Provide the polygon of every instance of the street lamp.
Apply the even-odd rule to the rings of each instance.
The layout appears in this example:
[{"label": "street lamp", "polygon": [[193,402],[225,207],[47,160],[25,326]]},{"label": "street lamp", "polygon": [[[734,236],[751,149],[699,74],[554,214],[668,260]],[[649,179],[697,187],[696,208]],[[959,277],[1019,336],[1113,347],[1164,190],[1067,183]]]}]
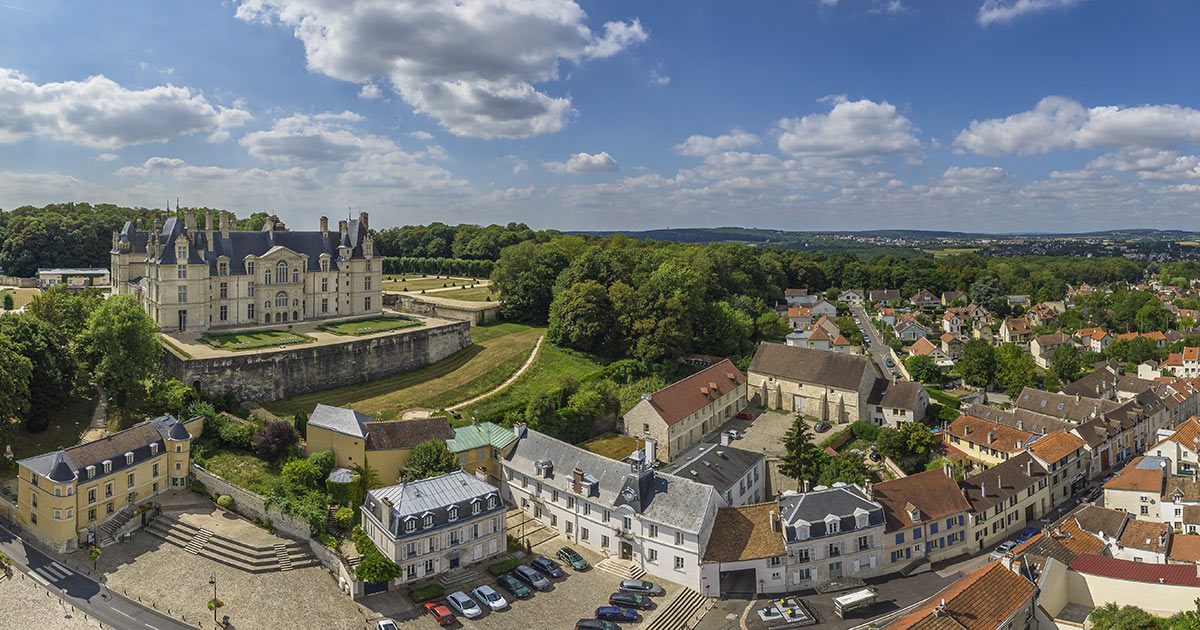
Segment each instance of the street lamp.
[{"label": "street lamp", "polygon": [[216,586],[215,573],[210,578],[209,583],[213,588],[213,598],[211,604],[214,616],[214,625],[218,625],[218,619],[217,590]]}]

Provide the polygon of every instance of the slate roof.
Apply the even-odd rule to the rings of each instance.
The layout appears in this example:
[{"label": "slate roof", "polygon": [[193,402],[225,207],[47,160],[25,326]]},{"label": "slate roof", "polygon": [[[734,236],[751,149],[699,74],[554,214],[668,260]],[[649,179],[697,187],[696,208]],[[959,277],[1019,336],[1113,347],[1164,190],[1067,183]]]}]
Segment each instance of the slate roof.
[{"label": "slate roof", "polygon": [[[861,514],[867,516],[866,529],[886,524],[885,510],[881,504],[868,498],[866,492],[855,484],[844,485],[782,497],[779,501],[779,511],[784,527],[784,532],[788,541],[812,540],[829,535],[826,519],[830,516],[837,517],[839,525],[838,533],[846,533],[861,529],[856,518]],[[808,536],[802,536],[799,530],[803,524],[808,524]]]},{"label": "slate roof", "polygon": [[904,506],[911,503],[919,509],[922,522],[928,521],[970,510],[970,505],[953,479],[947,477],[941,469],[922,472],[902,478],[881,482],[874,486],[873,499],[884,507],[886,519],[886,531],[890,532],[914,525]]},{"label": "slate roof", "polygon": [[702,562],[728,562],[782,556],[787,552],[782,533],[773,529],[771,515],[777,511],[778,505],[773,502],[733,507],[722,507],[717,510],[713,525],[713,531],[719,531],[721,535],[710,538]]},{"label": "slate roof", "polygon": [[901,298],[899,291],[891,289],[882,289],[878,290],[871,290],[869,293],[869,299],[872,301],[893,301],[900,300]]},{"label": "slate roof", "polygon": [[[137,466],[147,460],[166,452],[165,439],[184,440],[191,438],[180,421],[170,416],[161,416],[144,421],[124,430],[94,441],[22,460],[18,463],[41,476],[63,483],[78,479],[95,480]],[[88,465],[96,466],[95,474],[90,477],[85,476]],[[111,463],[110,473],[104,473],[102,463],[107,460]],[[133,453],[133,464],[126,464],[125,453]],[[158,444],[157,454],[151,454],[150,444]]]},{"label": "slate roof", "polygon": [[1031,600],[1038,588],[1025,577],[1006,568],[1000,562],[993,562],[972,572],[933,595],[911,612],[884,626],[885,630],[996,630]]},{"label": "slate roof", "polygon": [[1053,393],[1027,387],[1013,400],[1014,408],[1029,410],[1044,414],[1077,422],[1083,422],[1116,410],[1123,405],[1115,401],[1058,393]]},{"label": "slate roof", "polygon": [[675,424],[746,382],[746,378],[729,359],[725,359],[718,363],[674,383],[650,395],[650,405],[668,426]]},{"label": "slate roof", "polygon": [[972,512],[981,513],[1037,484],[1039,480],[1047,475],[1045,468],[1033,459],[1029,453],[1022,453],[967,479],[958,484],[971,507]]},{"label": "slate roof", "polygon": [[[472,504],[479,503],[481,515],[493,511],[502,511],[506,509],[500,498],[498,489],[468,473],[460,470],[454,472],[425,479],[369,490],[365,507],[381,525],[387,526],[382,517],[388,507],[384,500],[391,502],[390,510],[394,518],[389,531],[393,538],[401,538],[406,535],[404,522],[407,517],[416,517],[416,529],[410,535],[420,535],[449,523],[448,510],[453,506],[459,506],[456,521],[479,515],[472,515]],[[426,528],[422,521],[426,514],[433,515],[433,524]],[[495,498],[495,507],[488,508],[489,498]]]},{"label": "slate roof", "polygon": [[[679,476],[658,472],[639,477],[629,465],[591,452],[527,428],[518,429],[518,437],[512,450],[503,462],[506,467],[565,492],[571,492],[571,477],[573,469],[577,467],[597,480],[596,493],[588,500],[598,504],[613,507],[628,505],[647,519],[691,533],[700,533],[712,505],[721,501],[712,487]],[[541,460],[553,464],[549,478],[537,474],[537,464]]]},{"label": "slate roof", "polygon": [[1161,493],[1164,481],[1164,468],[1166,459],[1152,456],[1141,456],[1135,458],[1112,479],[1103,485],[1105,489]]},{"label": "slate roof", "polygon": [[318,404],[310,416],[307,427],[314,427],[323,428],[337,433],[365,439],[366,435],[362,424],[374,421],[371,417],[346,408],[329,406],[324,404]]},{"label": "slate roof", "polygon": [[1154,584],[1163,584],[1187,586],[1200,586],[1200,579],[1194,566],[1187,565],[1147,563],[1088,554],[1083,554],[1070,563],[1069,569],[1082,573],[1132,581]]},{"label": "slate roof", "polygon": [[750,372],[801,382],[812,383],[849,390],[858,390],[865,371],[869,369],[869,360],[864,356],[789,346],[782,344],[765,342],[759,344],[748,370]]},{"label": "slate roof", "polygon": [[917,398],[924,390],[922,384],[911,381],[899,380],[894,382],[881,378],[877,378],[871,391],[867,398],[867,404],[893,408],[915,409]]},{"label": "slate roof", "polygon": [[491,422],[482,422],[453,429],[453,436],[445,441],[450,452],[457,453],[487,446],[498,448],[504,448],[517,439],[512,430],[495,424]]},{"label": "slate roof", "polygon": [[454,433],[451,429],[447,418],[439,416],[407,420],[366,422],[362,425],[365,435],[365,445],[367,451],[412,448],[421,442],[432,439],[444,441],[453,438]]},{"label": "slate roof", "polygon": [[667,472],[701,483],[712,486],[721,494],[737,483],[744,474],[766,458],[763,453],[714,444],[702,444],[698,455],[685,463],[667,468]]}]

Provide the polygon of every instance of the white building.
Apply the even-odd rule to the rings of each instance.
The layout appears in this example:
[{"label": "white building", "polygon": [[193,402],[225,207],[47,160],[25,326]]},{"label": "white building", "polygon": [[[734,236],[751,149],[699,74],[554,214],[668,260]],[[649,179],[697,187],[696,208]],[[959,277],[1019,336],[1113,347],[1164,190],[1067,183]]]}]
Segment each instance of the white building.
[{"label": "white building", "polygon": [[667,466],[666,472],[714,487],[728,506],[736,506],[759,503],[767,500],[766,483],[766,459],[765,454],[732,447],[728,435],[722,435],[720,444],[703,444],[695,456],[677,465]]}]

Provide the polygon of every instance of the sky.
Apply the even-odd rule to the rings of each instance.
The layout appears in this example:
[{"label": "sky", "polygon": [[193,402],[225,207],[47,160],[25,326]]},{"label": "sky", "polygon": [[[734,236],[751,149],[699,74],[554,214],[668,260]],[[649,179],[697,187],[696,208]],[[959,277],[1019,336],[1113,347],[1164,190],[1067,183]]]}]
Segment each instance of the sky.
[{"label": "sky", "polygon": [[522,0],[227,0],[223,2],[0,0],[0,209],[77,200],[159,208],[176,199],[184,206],[279,214],[292,228],[314,229],[318,217],[368,211],[373,227],[434,222],[525,223],[537,229],[602,230],[735,226],[797,230],[923,229],[1002,232],[1073,232],[1132,227],[1200,230],[1200,90],[1194,58],[1200,3],[1177,0]]}]

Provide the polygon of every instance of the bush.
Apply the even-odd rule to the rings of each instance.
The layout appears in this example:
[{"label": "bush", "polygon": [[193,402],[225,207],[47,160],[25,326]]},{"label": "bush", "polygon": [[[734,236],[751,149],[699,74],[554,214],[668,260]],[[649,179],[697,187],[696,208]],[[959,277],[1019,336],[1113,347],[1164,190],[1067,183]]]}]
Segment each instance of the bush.
[{"label": "bush", "polygon": [[445,595],[445,590],[440,584],[432,583],[419,588],[416,588],[409,591],[409,595],[413,602],[418,604],[437,599],[439,599]]},{"label": "bush", "polygon": [[289,423],[281,421],[271,421],[266,424],[262,430],[253,436],[252,440],[256,448],[256,452],[259,457],[268,460],[275,460],[285,453],[299,441],[299,436],[294,428]]},{"label": "bush", "polygon": [[522,564],[521,560],[517,558],[510,558],[510,559],[494,563],[488,566],[487,569],[488,573],[495,577],[498,577],[514,569]]},{"label": "bush", "polygon": [[233,498],[229,495],[220,495],[216,502],[218,506],[224,509],[232,509],[234,503]]},{"label": "bush", "polygon": [[334,467],[336,463],[336,456],[333,450],[327,450],[310,454],[307,461],[313,466],[318,482],[322,482],[326,480]]},{"label": "bush", "polygon": [[255,428],[252,424],[226,420],[219,426],[219,436],[223,444],[229,447],[244,450],[250,450],[252,444],[251,439],[255,433]]},{"label": "bush", "polygon": [[335,514],[335,521],[339,528],[345,530],[349,530],[354,526],[355,514],[353,509],[349,507],[341,507]]},{"label": "bush", "polygon": [[316,486],[317,478],[317,473],[316,469],[309,460],[292,460],[283,465],[281,472],[281,477],[290,483],[304,489],[312,488]]},{"label": "bush", "polygon": [[850,427],[856,439],[863,440],[871,442],[875,442],[878,436],[881,427],[879,427],[866,421],[860,420],[853,423]]}]

